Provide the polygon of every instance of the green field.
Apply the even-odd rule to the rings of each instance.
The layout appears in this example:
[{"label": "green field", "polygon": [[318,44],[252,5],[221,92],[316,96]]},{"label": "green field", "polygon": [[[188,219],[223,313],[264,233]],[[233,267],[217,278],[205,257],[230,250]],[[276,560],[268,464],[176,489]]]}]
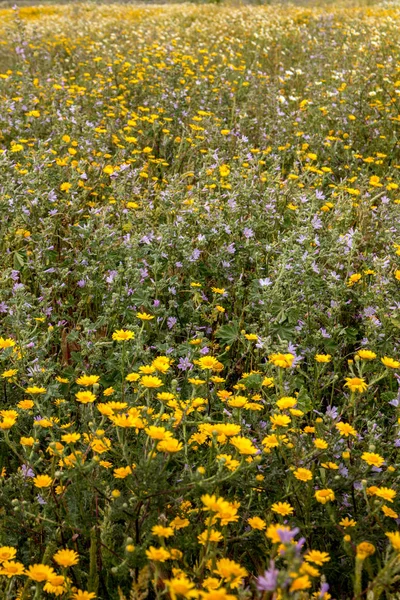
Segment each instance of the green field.
[{"label": "green field", "polygon": [[399,469],[400,425],[400,151],[400,7],[395,3],[327,3],[298,5],[174,4],[161,5],[52,3],[0,8],[0,598],[6,600],[128,600],[197,598],[201,600],[390,600],[400,597]]}]

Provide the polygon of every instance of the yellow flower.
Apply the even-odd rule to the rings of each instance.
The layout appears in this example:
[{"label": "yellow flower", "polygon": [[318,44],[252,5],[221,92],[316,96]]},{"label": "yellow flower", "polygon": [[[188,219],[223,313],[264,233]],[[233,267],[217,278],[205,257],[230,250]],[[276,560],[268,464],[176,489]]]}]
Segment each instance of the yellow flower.
[{"label": "yellow flower", "polygon": [[79,589],[77,591],[73,593],[72,598],[74,600],[92,600],[96,598],[96,594],[93,592],[84,591]]},{"label": "yellow flower", "polygon": [[64,594],[67,590],[65,584],[65,580],[64,576],[60,575],[56,575],[50,578],[45,584],[43,588],[46,592],[52,593],[57,596]]},{"label": "yellow flower", "polygon": [[155,318],[153,315],[143,312],[138,312],[136,315],[136,317],[143,321],[149,321]]},{"label": "yellow flower", "polygon": [[317,490],[314,495],[316,499],[319,503],[326,504],[327,502],[334,501],[335,499],[335,495],[332,489],[326,488],[328,489]]},{"label": "yellow flower", "polygon": [[344,517],[339,523],[339,525],[345,528],[349,527],[353,527],[356,526],[356,521],[347,517]]},{"label": "yellow flower", "polygon": [[140,379],[140,375],[137,373],[132,372],[127,375],[125,379],[130,382],[135,382],[139,380]]},{"label": "yellow flower", "polygon": [[4,371],[1,376],[3,378],[11,378],[17,374],[18,370],[19,369],[11,369]]},{"label": "yellow flower", "polygon": [[382,185],[380,182],[380,177],[374,175],[372,176],[371,176],[369,180],[369,184],[373,187],[381,187]]},{"label": "yellow flower", "polygon": [[258,340],[258,336],[255,334],[249,333],[251,334],[245,334],[244,336],[247,340],[252,341],[256,341]]},{"label": "yellow flower", "polygon": [[199,535],[198,536],[198,540],[200,545],[205,545],[209,542],[213,543],[217,543],[223,539],[223,535],[218,531],[214,529],[209,530],[207,528],[204,532]]},{"label": "yellow flower", "polygon": [[312,480],[312,472],[309,470],[305,468],[298,468],[298,469],[293,472],[295,473],[293,473],[296,478],[297,479],[304,482]]},{"label": "yellow flower", "polygon": [[271,508],[272,511],[282,516],[284,516],[291,515],[294,511],[293,507],[288,503],[286,502],[277,502],[272,505]]},{"label": "yellow flower", "polygon": [[359,392],[361,393],[365,391],[368,387],[368,386],[363,378],[353,377],[354,378],[347,377],[345,386],[349,388],[351,392]]},{"label": "yellow flower", "polygon": [[274,378],[272,377],[265,377],[262,382],[262,386],[268,387],[273,387],[274,385]]},{"label": "yellow flower", "polygon": [[347,285],[350,287],[357,283],[359,283],[362,278],[362,275],[358,273],[356,273],[352,275],[348,278]]},{"label": "yellow flower", "polygon": [[14,559],[16,555],[17,550],[13,547],[6,546],[2,546],[1,548],[0,546],[0,563]]},{"label": "yellow flower", "polygon": [[228,400],[228,405],[233,408],[242,408],[246,405],[248,401],[246,397],[242,396],[237,396],[233,397]]},{"label": "yellow flower", "polygon": [[201,592],[201,599],[204,600],[237,600],[236,596],[229,594],[225,588],[222,587],[218,589],[212,589],[206,592]]},{"label": "yellow flower", "polygon": [[158,357],[152,361],[152,367],[156,370],[164,374],[169,370],[171,364],[171,360],[167,357],[165,356],[160,356]]},{"label": "yellow flower", "polygon": [[0,429],[4,430],[8,430],[9,429],[16,423],[18,415],[9,414],[15,412],[13,411],[1,411],[0,415],[1,414],[3,418],[0,422]]},{"label": "yellow flower", "polygon": [[400,534],[397,530],[396,532],[388,532],[385,534],[389,539],[394,549],[398,552],[400,552]]},{"label": "yellow flower", "polygon": [[273,426],[272,429],[274,430],[279,427],[288,427],[288,426],[291,422],[291,420],[289,416],[285,415],[273,415],[269,417],[271,422]]},{"label": "yellow flower", "polygon": [[56,575],[53,568],[52,568],[47,565],[41,564],[36,564],[29,566],[26,572],[27,576],[34,581],[38,582],[47,581],[52,577]]},{"label": "yellow flower", "polygon": [[312,584],[307,574],[302,576],[297,578],[292,582],[290,589],[289,587],[289,592],[293,592],[310,588]]},{"label": "yellow flower", "polygon": [[103,391],[103,395],[107,397],[107,396],[111,396],[115,391],[116,390],[112,387],[108,387]]},{"label": "yellow flower", "polygon": [[46,389],[42,387],[32,386],[34,387],[27,387],[25,391],[29,394],[35,395],[38,394],[45,393],[46,391]]},{"label": "yellow flower", "polygon": [[60,549],[57,553],[53,555],[53,560],[59,565],[63,567],[69,567],[74,565],[79,562],[79,556],[76,551],[67,549]]},{"label": "yellow flower", "polygon": [[149,560],[157,562],[164,562],[170,558],[170,552],[166,549],[162,547],[157,548],[150,545],[150,549],[146,550],[146,555]]},{"label": "yellow flower", "polygon": [[223,164],[219,166],[219,173],[222,178],[229,176],[230,172],[230,168],[228,165],[224,164]]},{"label": "yellow flower", "polygon": [[239,436],[235,436],[230,438],[230,443],[238,450],[241,455],[255,455],[258,451],[257,449],[249,439]]},{"label": "yellow flower", "polygon": [[184,528],[190,525],[190,521],[186,518],[182,518],[178,516],[177,516],[170,522],[170,526],[177,530]]},{"label": "yellow flower", "polygon": [[112,335],[112,339],[115,341],[122,342],[134,339],[135,335],[134,332],[127,330],[116,330]]},{"label": "yellow flower", "polygon": [[161,525],[154,525],[152,529],[152,534],[159,537],[168,538],[174,535],[174,531],[172,527],[165,527]]},{"label": "yellow flower", "polygon": [[218,497],[218,498],[214,495],[211,496],[207,494],[206,494],[202,496],[201,495],[201,499],[206,508],[203,510],[209,510],[214,512],[218,512],[225,501],[223,497]]},{"label": "yellow flower", "polygon": [[309,550],[305,555],[304,557],[306,561],[311,562],[318,565],[322,567],[323,563],[330,561],[330,557],[328,553],[319,551],[317,550]]},{"label": "yellow flower", "polygon": [[21,437],[20,440],[20,444],[24,446],[32,447],[33,446],[35,441],[33,437]]},{"label": "yellow flower", "polygon": [[140,383],[143,387],[150,388],[158,388],[164,385],[161,379],[155,376],[147,375],[141,377]]},{"label": "yellow flower", "polygon": [[141,375],[148,375],[153,373],[157,370],[151,365],[144,365],[139,367],[139,371]]},{"label": "yellow flower", "polygon": [[181,573],[172,579],[164,581],[168,588],[169,592],[171,596],[171,600],[176,600],[176,596],[181,596],[186,599],[187,598],[196,598],[198,594],[194,584],[189,580],[185,574]]},{"label": "yellow flower", "polygon": [[335,425],[336,429],[340,432],[340,434],[346,437],[349,437],[349,435],[353,436],[357,436],[357,431],[348,423],[340,422]]},{"label": "yellow flower", "polygon": [[227,583],[232,588],[237,588],[241,583],[243,578],[247,576],[247,571],[237,563],[227,558],[222,558],[216,562],[216,568],[213,572],[221,577],[222,580]]},{"label": "yellow flower", "polygon": [[356,555],[357,559],[361,560],[365,560],[368,557],[374,554],[376,549],[374,545],[370,543],[365,541],[357,545]]},{"label": "yellow flower", "polygon": [[67,434],[66,434],[61,437],[62,441],[66,442],[67,443],[73,443],[77,442],[81,438],[81,434],[77,433],[69,433]]},{"label": "yellow flower", "polygon": [[126,467],[115,468],[113,472],[115,478],[119,479],[123,479],[125,478],[132,473],[132,469],[130,466],[126,466]]},{"label": "yellow flower", "polygon": [[197,363],[203,371],[204,370],[214,370],[218,371],[221,370],[221,364],[215,357],[209,356],[205,356],[200,358],[197,362]]},{"label": "yellow flower", "polygon": [[281,397],[276,403],[276,404],[280,410],[283,410],[292,408],[296,406],[297,402],[297,400],[293,397]]},{"label": "yellow flower", "polygon": [[382,487],[374,489],[373,494],[387,501],[392,502],[396,496],[396,491],[386,487]]},{"label": "yellow flower", "polygon": [[400,518],[399,517],[398,513],[397,513],[389,507],[385,505],[384,504],[381,508],[382,512],[386,515],[384,516],[390,517],[396,519]]},{"label": "yellow flower", "polygon": [[218,460],[223,460],[224,462],[224,466],[229,470],[233,472],[234,471],[240,466],[240,462],[237,460],[233,459],[231,455],[227,454],[220,454],[216,456],[217,461]]},{"label": "yellow flower", "polygon": [[320,363],[329,363],[331,360],[331,355],[329,354],[316,354],[315,356],[315,360]]},{"label": "yellow flower", "polygon": [[155,426],[151,426],[145,429],[145,433],[151,438],[157,440],[162,440],[173,437],[172,436],[172,434],[163,427]]},{"label": "yellow flower", "polygon": [[93,403],[96,399],[96,397],[92,392],[88,391],[82,391],[75,394],[75,396],[77,401],[83,404]]},{"label": "yellow flower", "polygon": [[320,438],[316,438],[313,442],[316,448],[319,449],[325,449],[328,447],[328,443],[324,440]]},{"label": "yellow flower", "polygon": [[385,357],[381,359],[381,361],[387,368],[391,368],[396,369],[400,368],[400,362],[393,359],[385,356]]},{"label": "yellow flower", "polygon": [[37,475],[33,480],[35,487],[40,488],[46,488],[51,486],[53,481],[51,477],[47,475]]},{"label": "yellow flower", "polygon": [[377,467],[381,467],[384,462],[385,462],[383,457],[376,453],[364,452],[361,457],[361,459],[365,461],[368,465]]},{"label": "yellow flower", "polygon": [[251,528],[254,529],[258,530],[262,530],[266,528],[266,522],[262,519],[256,516],[248,519],[248,522]]},{"label": "yellow flower", "polygon": [[395,276],[396,280],[400,281],[400,270],[396,270],[395,272]]},{"label": "yellow flower", "polygon": [[95,375],[90,375],[92,376],[86,375],[79,377],[76,381],[77,384],[80,385],[87,387],[91,386],[99,382],[100,377]]},{"label": "yellow flower", "polygon": [[295,357],[293,354],[289,353],[284,354],[282,353],[277,353],[269,356],[269,362],[270,362],[276,366],[283,368],[288,368],[292,366]]},{"label": "yellow flower", "polygon": [[0,337],[0,349],[4,349],[8,348],[13,347],[17,344],[16,343],[13,339]]},{"label": "yellow flower", "polygon": [[356,355],[357,356],[361,359],[364,360],[371,360],[375,359],[377,355],[372,351],[364,349],[365,350],[359,350]]},{"label": "yellow flower", "polygon": [[24,410],[28,410],[32,408],[34,406],[34,402],[31,400],[26,399],[21,401],[17,404],[18,407]]},{"label": "yellow flower", "polygon": [[183,444],[176,439],[174,438],[169,438],[161,441],[157,444],[157,448],[160,452],[173,453],[179,452],[183,448]]},{"label": "yellow flower", "polygon": [[17,575],[21,575],[25,574],[25,569],[23,564],[19,562],[9,561],[5,561],[0,567],[0,574],[9,577],[9,578]]}]

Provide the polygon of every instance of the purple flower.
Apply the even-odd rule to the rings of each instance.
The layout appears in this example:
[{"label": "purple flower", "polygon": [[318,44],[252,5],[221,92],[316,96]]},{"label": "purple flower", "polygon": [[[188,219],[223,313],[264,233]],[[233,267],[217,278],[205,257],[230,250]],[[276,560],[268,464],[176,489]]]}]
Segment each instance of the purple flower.
[{"label": "purple flower", "polygon": [[261,287],[267,287],[271,285],[272,285],[272,281],[268,277],[264,279],[259,279],[259,283]]},{"label": "purple flower", "polygon": [[0,302],[0,313],[7,313],[7,312],[9,308],[6,304],[5,302]]},{"label": "purple flower", "polygon": [[337,407],[333,406],[329,406],[326,410],[326,416],[334,420],[338,417],[338,411]]},{"label": "purple flower", "polygon": [[246,239],[248,239],[254,236],[254,233],[252,229],[247,227],[243,229],[243,234]]},{"label": "purple flower", "polygon": [[117,276],[118,272],[114,270],[110,270],[108,271],[108,275],[106,278],[106,282],[108,283],[112,283],[116,276]]},{"label": "purple flower", "polygon": [[319,598],[322,599],[323,599],[326,593],[328,592],[329,588],[329,584],[327,583],[323,583],[321,586],[319,593]]},{"label": "purple flower", "polygon": [[298,529],[297,527],[292,530],[287,531],[283,529],[277,529],[276,531],[282,543],[290,543],[293,539],[299,532],[299,527]]},{"label": "purple flower", "polygon": [[35,473],[34,472],[28,465],[24,464],[21,467],[21,471],[24,478],[30,477],[28,478],[33,478],[35,477]]},{"label": "purple flower", "polygon": [[189,260],[190,262],[194,262],[196,261],[200,258],[201,252],[199,249],[194,249],[190,257],[189,256]]},{"label": "purple flower", "polygon": [[167,321],[167,325],[170,330],[175,326],[177,322],[177,318],[173,317],[168,317]]},{"label": "purple flower", "polygon": [[279,574],[279,570],[275,569],[275,565],[274,561],[270,561],[269,569],[265,571],[264,575],[257,578],[257,589],[260,591],[274,591],[277,585],[277,579]]},{"label": "purple flower", "polygon": [[311,222],[314,229],[321,229],[323,226],[323,224],[320,218],[316,215],[315,215],[312,220]]},{"label": "purple flower", "polygon": [[189,370],[193,368],[193,365],[187,357],[181,357],[177,366],[180,370],[185,371],[189,369]]}]

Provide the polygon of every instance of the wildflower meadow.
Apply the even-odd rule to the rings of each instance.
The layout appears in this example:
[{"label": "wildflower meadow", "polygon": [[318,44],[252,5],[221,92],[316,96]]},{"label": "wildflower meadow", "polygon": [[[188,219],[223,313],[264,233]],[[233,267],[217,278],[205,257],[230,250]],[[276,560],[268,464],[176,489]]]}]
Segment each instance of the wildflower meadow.
[{"label": "wildflower meadow", "polygon": [[150,5],[78,3],[0,8],[0,600],[182,600],[386,600],[400,598],[400,8],[398,3],[324,3],[318,6],[199,4]]}]

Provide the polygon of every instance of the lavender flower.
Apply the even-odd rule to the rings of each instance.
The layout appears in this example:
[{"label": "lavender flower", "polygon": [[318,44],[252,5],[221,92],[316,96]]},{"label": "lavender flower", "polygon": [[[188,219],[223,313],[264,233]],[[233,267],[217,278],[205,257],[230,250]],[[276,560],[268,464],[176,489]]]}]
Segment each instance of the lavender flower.
[{"label": "lavender flower", "polygon": [[275,569],[275,565],[274,561],[270,561],[269,569],[265,571],[263,576],[259,576],[257,579],[257,589],[260,591],[275,591],[277,584],[277,579],[279,574],[279,570]]}]

